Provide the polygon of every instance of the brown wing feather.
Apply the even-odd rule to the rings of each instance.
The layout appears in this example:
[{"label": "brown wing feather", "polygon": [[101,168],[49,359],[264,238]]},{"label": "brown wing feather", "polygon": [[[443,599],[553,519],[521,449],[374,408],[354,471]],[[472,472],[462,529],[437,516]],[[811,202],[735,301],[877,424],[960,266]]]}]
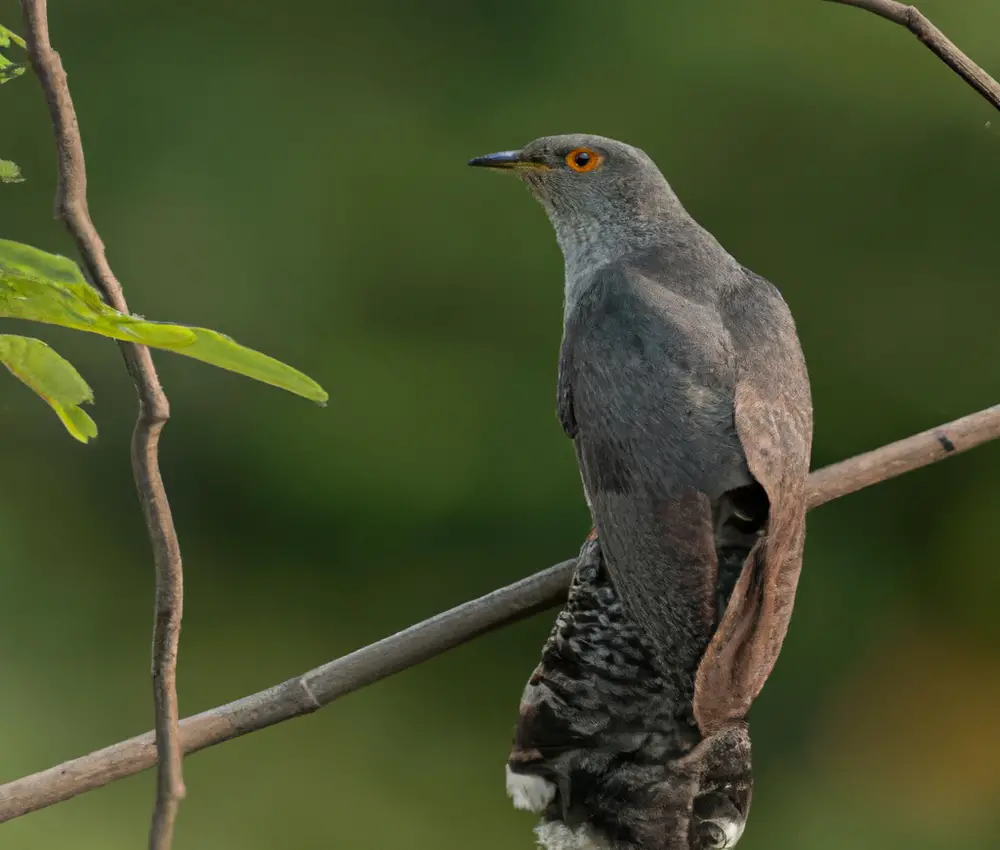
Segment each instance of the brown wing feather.
[{"label": "brown wing feather", "polygon": [[808,378],[790,314],[778,295],[780,310],[773,301],[766,308],[744,316],[744,365],[735,392],[735,423],[750,471],[766,492],[770,503],[766,530],[748,556],[724,615],[696,672],[694,715],[704,735],[745,717],[774,666],[789,624],[801,565],[805,531],[805,485],[808,472],[812,430],[812,415]]}]

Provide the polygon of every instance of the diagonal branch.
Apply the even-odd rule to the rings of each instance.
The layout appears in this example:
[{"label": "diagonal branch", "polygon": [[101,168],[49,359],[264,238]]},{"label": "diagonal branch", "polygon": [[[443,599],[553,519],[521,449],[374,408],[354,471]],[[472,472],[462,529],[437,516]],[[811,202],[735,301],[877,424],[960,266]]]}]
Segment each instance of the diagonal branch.
[{"label": "diagonal branch", "polygon": [[891,0],[826,0],[836,3],[866,10],[908,29],[912,33],[936,55],[997,109],[1000,110],[1000,84],[956,46],[952,41],[915,7]]},{"label": "diagonal branch", "polygon": [[812,509],[842,497],[973,448],[1000,437],[1000,405],[995,405],[946,424],[812,472],[808,479],[806,496],[808,507]]},{"label": "diagonal branch", "polygon": [[[169,850],[178,804],[184,793],[178,725],[179,714],[176,692],[176,666],[183,598],[182,569],[179,545],[158,463],[158,440],[169,415],[168,400],[162,389],[148,348],[122,343],[122,354],[138,393],[139,409],[131,449],[133,472],[154,555],[156,579],[152,669],[155,725],[159,767],[156,800],[149,842],[151,850]],[[106,258],[104,245],[89,215],[86,192],[87,182],[83,147],[73,102],[59,54],[52,48],[49,38],[46,0],[21,0],[27,48],[33,69],[42,86],[52,121],[58,156],[58,185],[55,203],[55,216],[62,219],[75,242],[89,279],[112,307],[123,313],[129,312],[122,290]]]},{"label": "diagonal branch", "polygon": [[[203,749],[316,710],[344,696],[418,664],[481,635],[563,603],[576,560],[569,560],[412,626],[396,634],[263,691],[183,720],[180,725],[180,743],[185,754]],[[811,473],[808,484],[808,505],[812,509],[848,494],[965,451],[1000,436],[1000,404],[949,423]],[[146,770],[157,762],[153,733],[147,733],[0,786],[0,823]]]}]

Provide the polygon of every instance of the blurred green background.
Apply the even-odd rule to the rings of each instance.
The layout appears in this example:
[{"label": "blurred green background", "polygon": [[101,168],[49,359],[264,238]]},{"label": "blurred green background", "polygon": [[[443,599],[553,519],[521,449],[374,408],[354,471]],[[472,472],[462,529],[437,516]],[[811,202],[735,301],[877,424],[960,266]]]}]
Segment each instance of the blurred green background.
[{"label": "blurred green background", "polygon": [[[149,317],[215,327],[309,372],[331,392],[327,409],[180,357],[156,357],[174,412],[162,442],[162,463],[185,555],[187,593],[179,679],[182,712],[188,715],[269,685],[574,553],[589,527],[572,454],[554,416],[556,358],[561,329],[561,259],[544,215],[516,181],[465,169],[465,159],[555,132],[598,132],[642,145],[661,166],[690,210],[741,260],[779,285],[796,315],[813,380],[817,467],[1000,401],[998,240],[1000,117],[906,32],[859,10],[800,0],[631,3],[323,2],[51,2],[52,37],[69,71],[90,165],[90,206],[133,309]],[[1000,445],[991,445],[811,513],[805,568],[785,652],[752,715],[758,786],[743,850],[944,850],[1000,847],[1000,616],[996,533]],[[10,377],[0,389],[0,624],[0,779],[6,781],[148,729],[151,719],[148,665],[153,569],[127,460],[135,397],[114,344],[99,338],[21,326],[53,343],[95,386],[100,439],[86,448],[71,440],[45,405]],[[502,773],[520,691],[553,619],[551,612],[494,634],[303,718],[190,757],[176,850],[530,849],[534,817],[509,808]],[[73,247],[51,215],[55,165],[47,113],[37,83],[29,75],[0,89],[0,154],[21,164],[28,183],[0,188],[0,235],[68,254]],[[144,847],[153,789],[149,772],[0,827],[0,848],[105,850]],[[925,0],[920,7],[985,67],[1000,71],[1000,6],[993,0]],[[0,0],[0,22],[22,30],[14,0]]]}]

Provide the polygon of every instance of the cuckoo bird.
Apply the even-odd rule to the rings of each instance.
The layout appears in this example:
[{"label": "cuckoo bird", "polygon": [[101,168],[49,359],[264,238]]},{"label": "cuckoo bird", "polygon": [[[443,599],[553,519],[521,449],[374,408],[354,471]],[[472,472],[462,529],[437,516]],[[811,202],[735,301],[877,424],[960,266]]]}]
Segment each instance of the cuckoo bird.
[{"label": "cuckoo bird", "polygon": [[570,594],[524,693],[508,770],[508,790],[517,806],[542,813],[538,839],[550,850],[677,850],[734,847],[745,826],[752,786],[746,715],[772,669],[788,627],[802,558],[812,425],[811,397],[804,359],[791,313],[775,286],[737,262],[684,208],[653,161],[641,149],[593,134],[538,138],[523,148],[475,158],[468,164],[517,174],[540,203],[554,228],[565,263],[564,327],[558,367],[557,410],[562,427],[573,442],[594,531],[582,549]]}]

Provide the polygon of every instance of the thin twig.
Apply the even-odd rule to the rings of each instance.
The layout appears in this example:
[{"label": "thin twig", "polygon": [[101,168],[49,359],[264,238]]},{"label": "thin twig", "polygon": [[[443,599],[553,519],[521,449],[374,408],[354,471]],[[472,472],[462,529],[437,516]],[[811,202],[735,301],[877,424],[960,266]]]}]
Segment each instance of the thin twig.
[{"label": "thin twig", "polygon": [[[181,746],[187,754],[316,710],[339,698],[418,664],[481,635],[564,602],[575,561],[569,560],[470,602],[458,606],[382,640],[273,687],[180,721]],[[807,500],[811,509],[853,492],[954,455],[1000,437],[1000,405],[996,406],[811,473]],[[150,768],[157,762],[152,733],[147,733],[0,786],[0,822],[4,822]]]},{"label": "thin twig", "polygon": [[1000,110],[1000,84],[962,51],[925,16],[913,6],[889,0],[826,0],[831,2],[854,7],[869,11],[909,30],[936,55],[997,109]]},{"label": "thin twig", "polygon": [[[131,449],[133,472],[154,555],[156,581],[152,668],[156,738],[159,765],[156,798],[149,843],[151,850],[169,850],[179,801],[184,796],[178,723],[179,716],[176,689],[176,663],[181,622],[183,590],[180,549],[158,463],[158,440],[169,415],[169,403],[162,389],[148,348],[122,343],[121,352],[137,389],[139,408]],[[86,192],[87,182],[83,147],[73,102],[59,54],[52,48],[49,37],[46,0],[21,0],[29,58],[46,97],[56,140],[59,176],[55,205],[55,216],[61,218],[75,241],[88,277],[112,307],[125,314],[129,310],[120,286],[106,258],[104,245],[89,215]]]}]

